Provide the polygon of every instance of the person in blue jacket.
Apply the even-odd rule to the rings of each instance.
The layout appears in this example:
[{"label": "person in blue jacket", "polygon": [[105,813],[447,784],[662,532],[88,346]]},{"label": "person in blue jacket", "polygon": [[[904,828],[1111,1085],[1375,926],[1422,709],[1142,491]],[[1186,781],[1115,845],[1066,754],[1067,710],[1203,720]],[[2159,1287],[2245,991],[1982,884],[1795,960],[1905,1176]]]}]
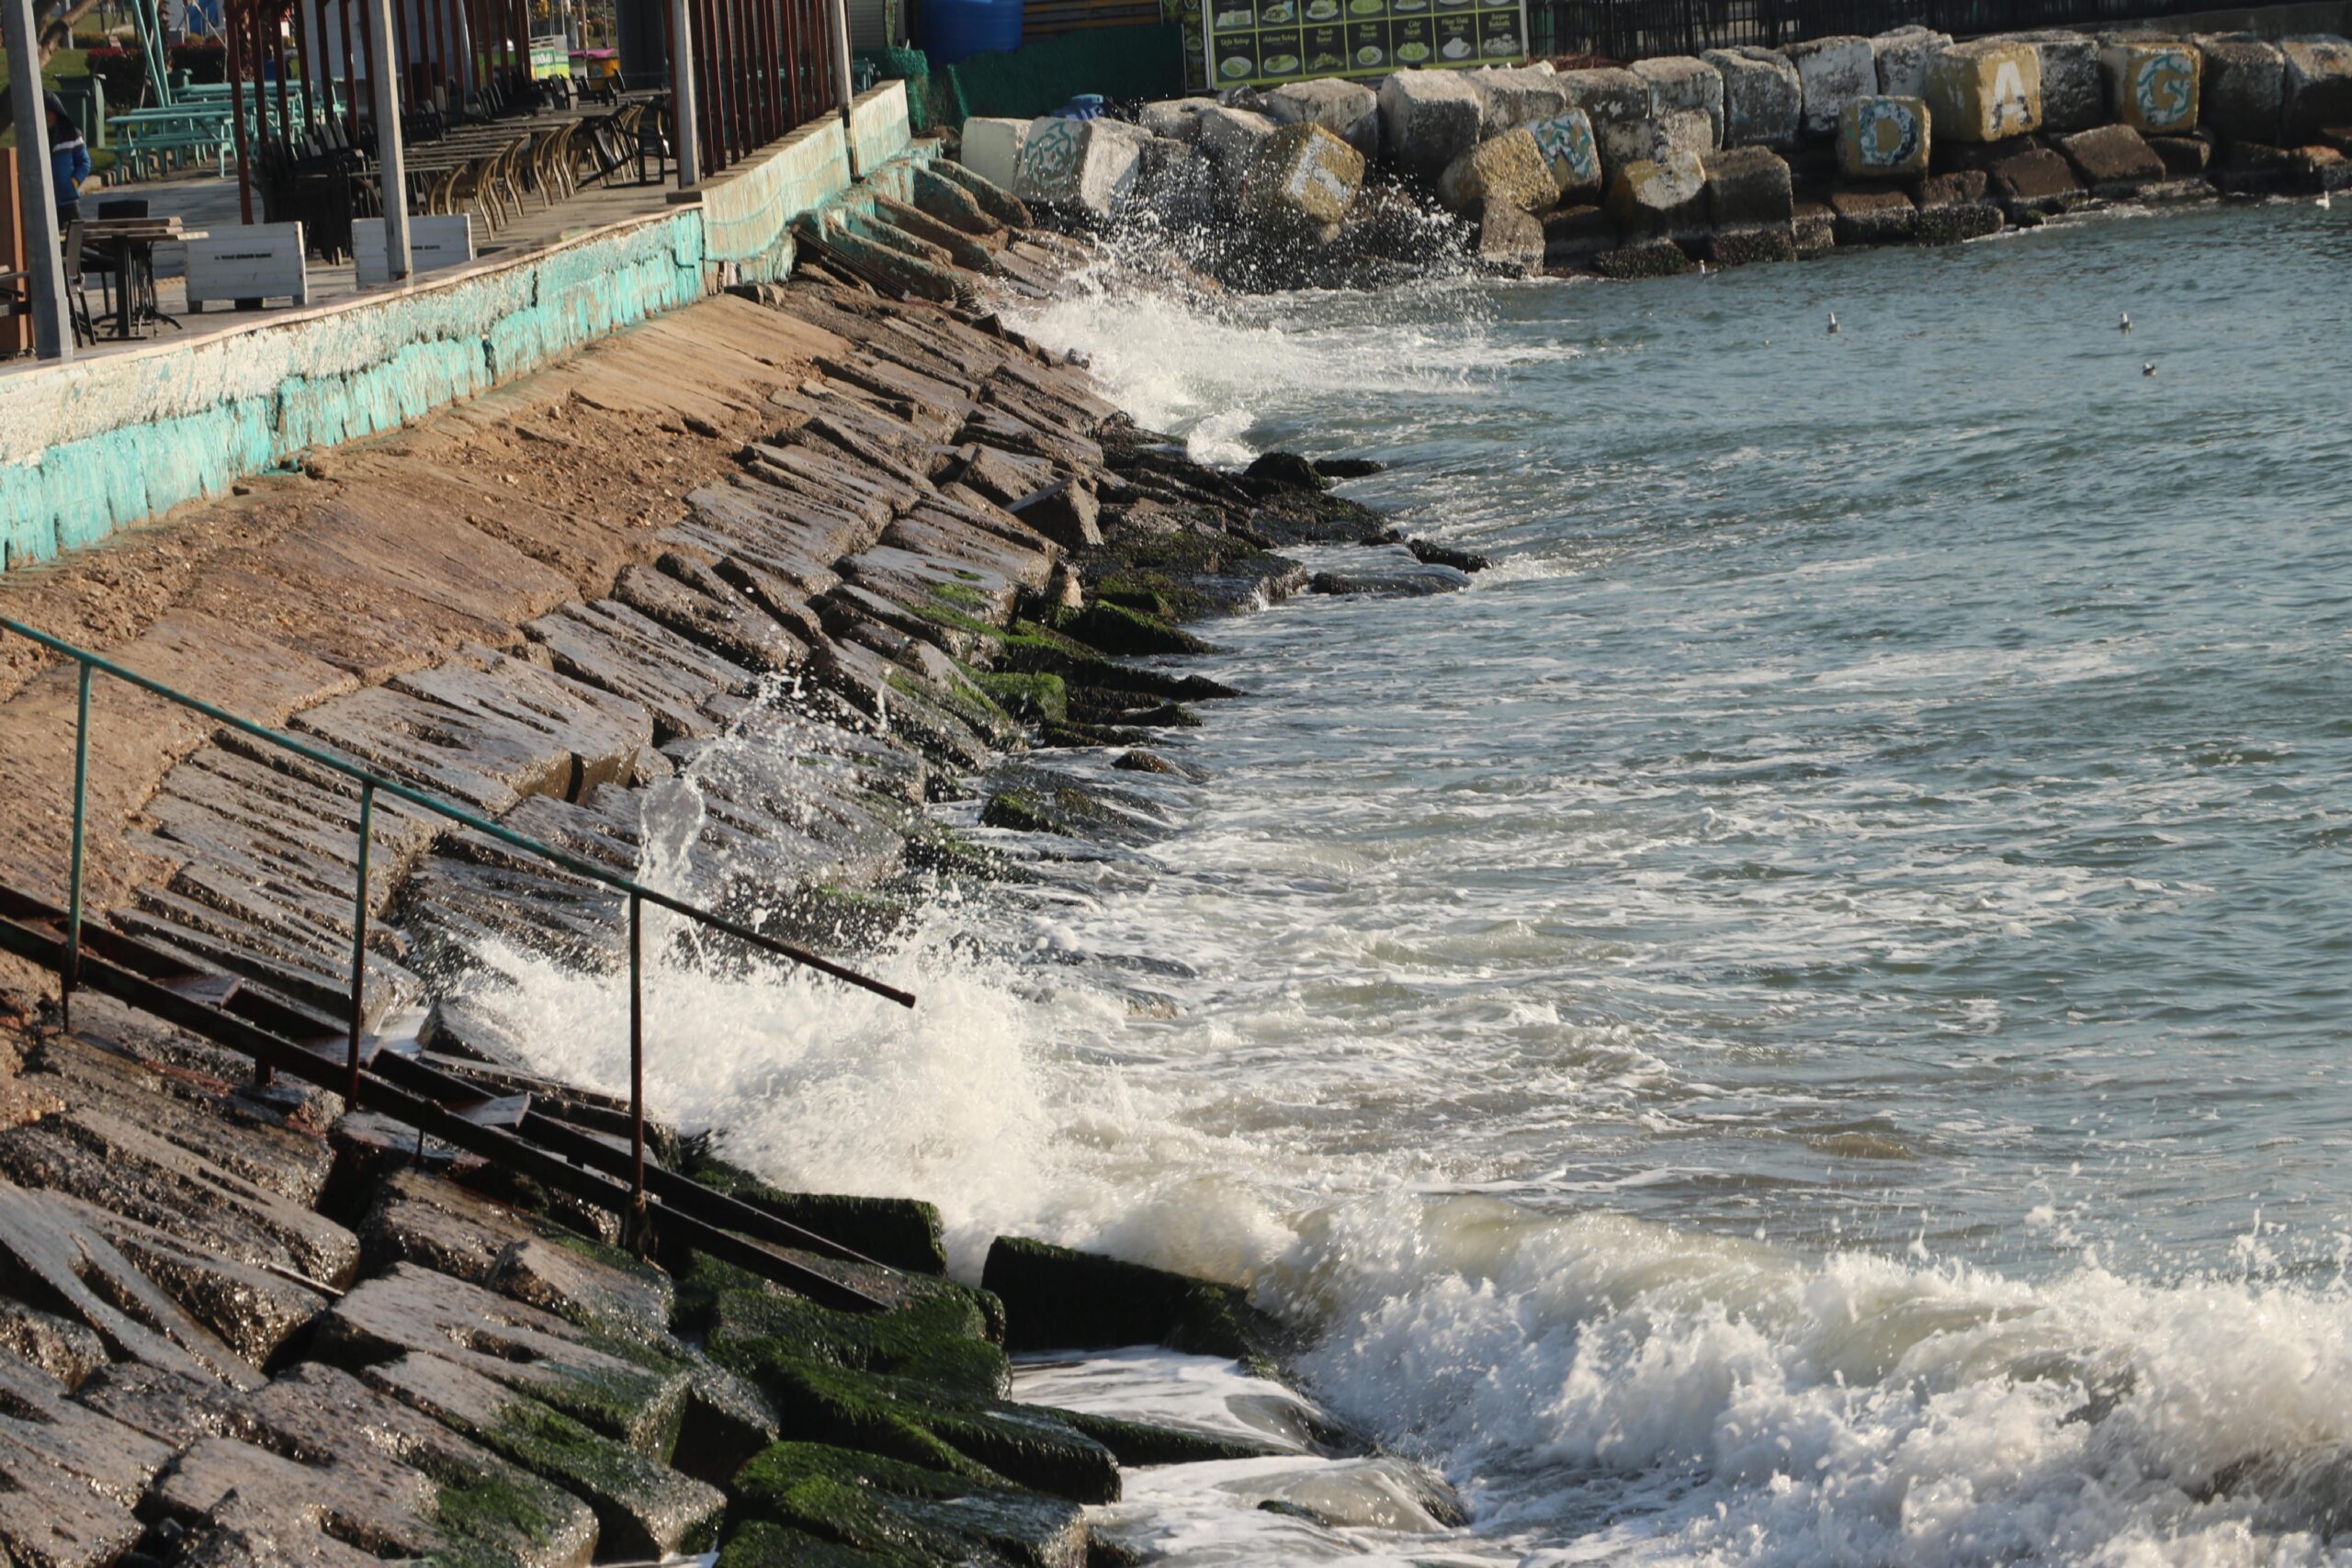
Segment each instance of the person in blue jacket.
[{"label": "person in blue jacket", "polygon": [[57,93],[45,94],[53,190],[61,226],[78,219],[82,184],[92,174],[92,160],[85,142]]}]

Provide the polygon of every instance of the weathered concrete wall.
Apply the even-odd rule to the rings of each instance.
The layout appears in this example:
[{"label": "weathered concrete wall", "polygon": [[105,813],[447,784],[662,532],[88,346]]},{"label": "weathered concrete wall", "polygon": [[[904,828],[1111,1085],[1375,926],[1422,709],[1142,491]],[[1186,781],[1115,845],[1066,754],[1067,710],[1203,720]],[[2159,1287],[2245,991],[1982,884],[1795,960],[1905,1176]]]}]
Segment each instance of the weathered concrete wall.
[{"label": "weathered concrete wall", "polygon": [[598,230],[545,251],[430,277],[407,287],[288,315],[266,324],[0,378],[0,570],[47,559],[281,464],[308,449],[376,434],[526,373],[585,343],[692,301],[734,280],[772,281],[791,269],[790,222],[851,191],[852,138],[881,187],[902,195],[910,145],[902,83],[889,82],[860,97],[848,134],[837,118],[819,121],[681,198],[669,211]]}]

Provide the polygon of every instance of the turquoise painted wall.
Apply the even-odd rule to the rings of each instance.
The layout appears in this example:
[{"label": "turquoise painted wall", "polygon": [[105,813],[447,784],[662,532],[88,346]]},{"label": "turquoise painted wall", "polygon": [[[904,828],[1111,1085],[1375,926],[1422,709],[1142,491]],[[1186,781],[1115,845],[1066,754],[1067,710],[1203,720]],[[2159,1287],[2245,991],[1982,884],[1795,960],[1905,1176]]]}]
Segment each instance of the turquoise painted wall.
[{"label": "turquoise painted wall", "polygon": [[[799,215],[863,195],[851,179],[852,145],[837,118],[803,129],[699,188],[699,199],[515,261],[324,308],[229,334],[68,363],[0,378],[0,570],[50,558],[288,461],[301,452],[387,431],[536,369],[588,342],[703,298],[733,281],[778,279],[791,271],[790,223]],[[903,195],[909,163],[931,155],[909,141],[901,83],[888,83],[862,96],[853,110],[858,154],[873,185]]]}]

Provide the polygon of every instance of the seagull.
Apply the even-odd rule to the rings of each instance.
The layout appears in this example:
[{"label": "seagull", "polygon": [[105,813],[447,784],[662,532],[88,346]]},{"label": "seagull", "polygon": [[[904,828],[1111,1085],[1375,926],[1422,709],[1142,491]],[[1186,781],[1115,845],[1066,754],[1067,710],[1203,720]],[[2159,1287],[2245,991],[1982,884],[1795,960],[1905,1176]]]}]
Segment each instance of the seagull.
[{"label": "seagull", "polygon": [[2157,367],[2154,361],[2143,362],[2143,377],[2154,377],[2157,372]]},{"label": "seagull", "polygon": [[1834,335],[1839,333],[1841,330],[1837,317],[1834,310],[1828,313],[1827,323],[1827,333]]},{"label": "seagull", "polygon": [[2332,208],[2332,197],[2330,192],[2323,191],[2318,197],[2315,205],[2324,209],[2328,209]]},{"label": "seagull", "polygon": [[2132,330],[2132,323],[2128,312],[2124,312],[2120,315],[2119,329],[2122,333],[2129,334]]}]

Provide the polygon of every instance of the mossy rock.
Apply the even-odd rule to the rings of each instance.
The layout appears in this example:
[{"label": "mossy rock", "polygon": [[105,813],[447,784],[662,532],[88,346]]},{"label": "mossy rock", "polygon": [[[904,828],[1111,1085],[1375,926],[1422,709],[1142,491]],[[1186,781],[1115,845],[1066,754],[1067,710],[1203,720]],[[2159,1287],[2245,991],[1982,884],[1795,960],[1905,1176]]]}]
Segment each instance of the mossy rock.
[{"label": "mossy rock", "polygon": [[706,1153],[692,1160],[686,1173],[701,1183],[769,1214],[891,1267],[932,1276],[944,1276],[947,1268],[941,1215],[935,1205],[916,1200],[786,1191],[763,1181],[744,1168]]},{"label": "mossy rock", "polygon": [[828,1445],[784,1441],[747,1463],[736,1481],[738,1512],[748,1518],[764,1520],[865,1554],[865,1561],[913,1564],[1002,1562],[1035,1568],[1056,1568],[1084,1557],[1088,1532],[1082,1511],[1073,1504],[1006,1484],[1001,1478],[955,1474]]},{"label": "mossy rock", "polygon": [[1138,1467],[1296,1455],[1296,1450],[1269,1441],[1052,1407],[1040,1408],[1110,1449],[1123,1466]]},{"label": "mossy rock", "polygon": [[1109,1449],[1044,1411],[1006,1402],[957,1396],[933,1384],[889,1374],[851,1372],[813,1361],[770,1368],[767,1387],[775,1400],[787,1438],[858,1449],[985,1483],[993,1475],[1078,1503],[1116,1502],[1120,1493],[1117,1460]]},{"label": "mossy rock", "polygon": [[1003,1394],[1010,1383],[1010,1367],[1003,1351],[986,1338],[989,1325],[978,1304],[967,1297],[941,1294],[885,1313],[849,1313],[778,1292],[731,1290],[720,1292],[714,1305],[707,1348],[714,1360],[764,1386],[780,1365],[815,1359],[844,1370],[890,1372],[935,1383],[958,1393],[991,1398]]},{"label": "mossy rock", "polygon": [[1131,844],[1149,843],[1172,830],[1150,799],[1132,792],[1110,787],[1056,771],[1025,765],[1001,768],[992,777],[996,786],[979,818],[982,825],[1012,830],[1050,833],[1080,840],[1098,839]]},{"label": "mossy rock", "polygon": [[752,1520],[735,1530],[719,1552],[716,1568],[900,1568],[910,1561],[900,1554],[865,1551],[766,1520]]},{"label": "mossy rock", "polygon": [[1210,651],[1210,644],[1163,618],[1100,600],[1080,609],[1062,612],[1055,621],[1055,628],[1112,654],[1134,655],[1197,654]]},{"label": "mossy rock", "polygon": [[1033,722],[1063,722],[1067,717],[1069,699],[1067,684],[1061,676],[1050,673],[1027,673],[1006,671],[978,675],[975,680],[981,690],[1004,711]]},{"label": "mossy rock", "polygon": [[549,1542],[558,1529],[560,1509],[572,1501],[548,1483],[533,1479],[518,1483],[499,1473],[477,1472],[433,1477],[438,1483],[434,1521],[448,1543],[424,1559],[438,1568],[503,1568],[533,1559],[531,1549]]},{"label": "mossy rock", "polygon": [[[904,853],[905,863],[911,869],[986,881],[1025,883],[1036,881],[1035,874],[997,850],[975,843],[950,827],[927,820],[909,833]],[[1064,727],[1046,725],[1042,733],[1048,738]],[[1049,739],[1047,744],[1063,744]]]},{"label": "mossy rock", "polygon": [[1240,1288],[1025,1238],[1000,1237],[993,1243],[984,1268],[984,1287],[1004,1300],[1008,1316],[1008,1348],[1015,1351],[1112,1348],[1156,1343],[1182,1352],[1230,1358],[1267,1371],[1287,1341],[1279,1324],[1250,1304]]},{"label": "mossy rock", "polygon": [[838,951],[868,949],[880,945],[910,925],[920,909],[914,899],[871,888],[850,888],[826,884],[803,886],[791,891],[767,926],[766,934],[823,950]]}]

